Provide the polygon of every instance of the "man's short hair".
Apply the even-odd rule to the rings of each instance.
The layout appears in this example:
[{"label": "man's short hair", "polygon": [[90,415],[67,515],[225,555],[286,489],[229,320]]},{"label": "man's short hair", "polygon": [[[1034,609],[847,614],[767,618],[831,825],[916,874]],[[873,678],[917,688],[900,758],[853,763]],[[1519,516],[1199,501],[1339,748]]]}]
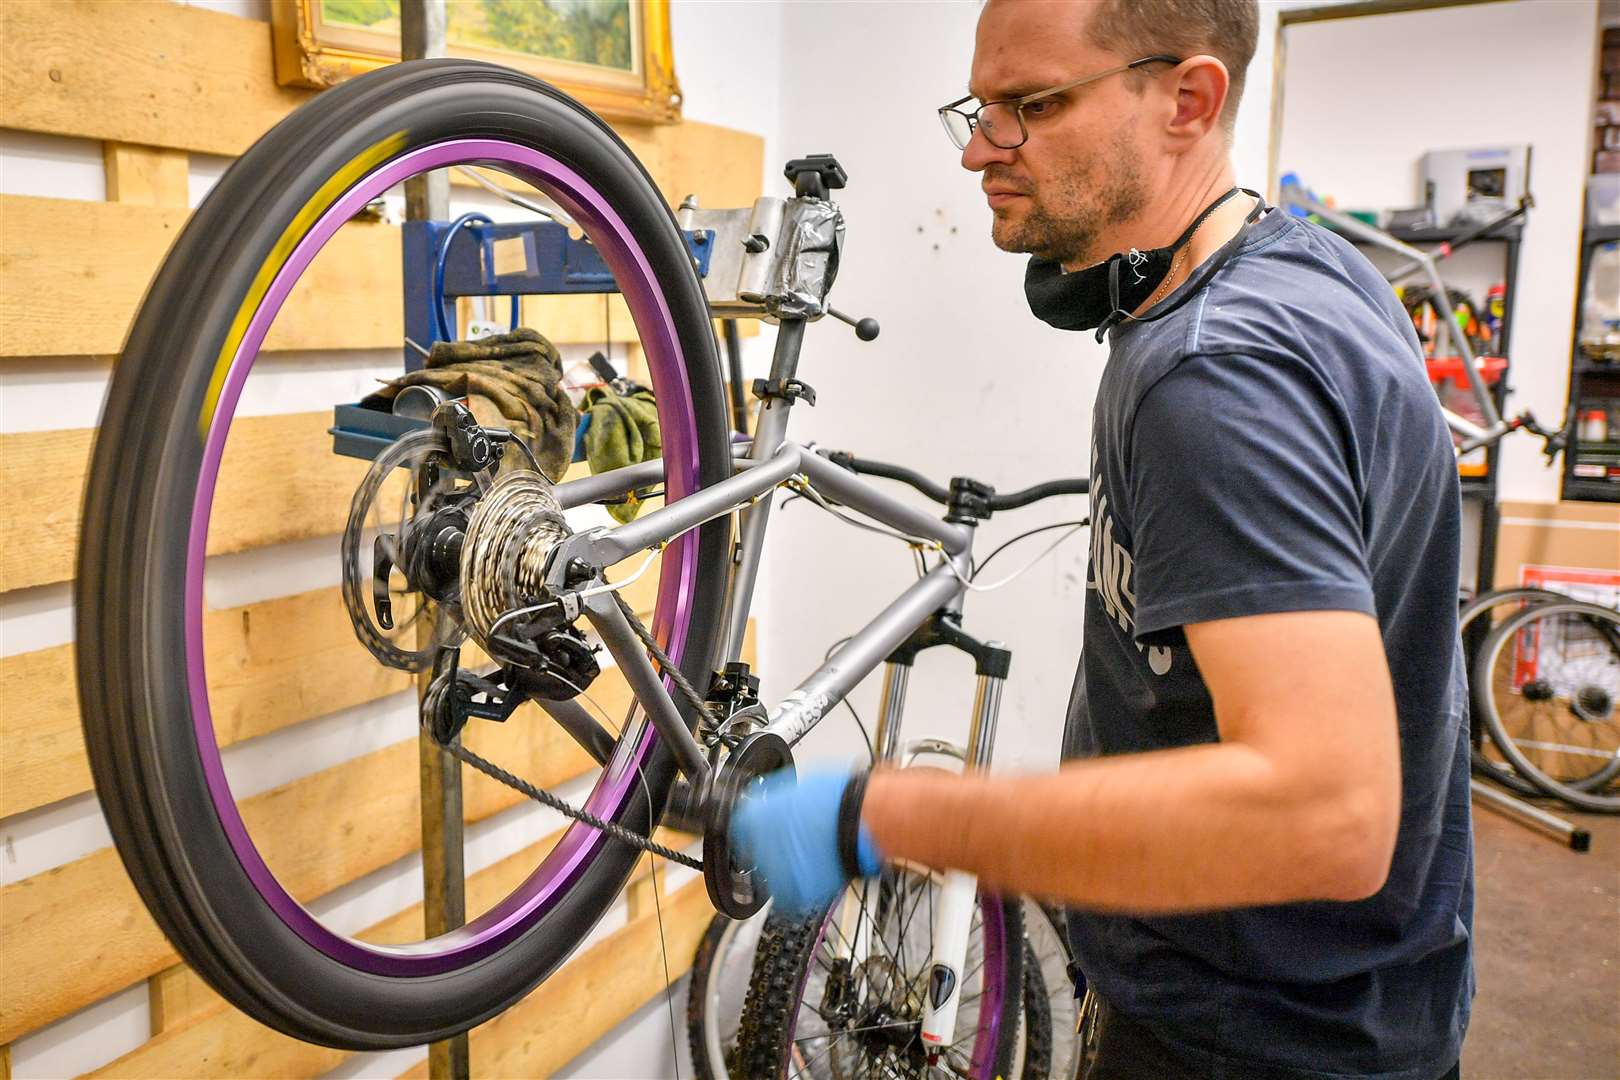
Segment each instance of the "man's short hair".
[{"label": "man's short hair", "polygon": [[1100,0],[1089,19],[1089,34],[1095,45],[1123,55],[1128,60],[1163,52],[1185,57],[1204,53],[1220,59],[1229,71],[1230,87],[1220,120],[1230,133],[1245,83],[1246,70],[1255,53],[1258,34],[1258,0]]}]

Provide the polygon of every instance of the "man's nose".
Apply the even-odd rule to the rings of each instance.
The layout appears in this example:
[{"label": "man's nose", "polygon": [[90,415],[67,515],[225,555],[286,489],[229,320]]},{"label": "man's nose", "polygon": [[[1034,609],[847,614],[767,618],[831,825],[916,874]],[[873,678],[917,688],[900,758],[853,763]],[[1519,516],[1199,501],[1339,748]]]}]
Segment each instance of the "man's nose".
[{"label": "man's nose", "polygon": [[967,146],[962,152],[961,163],[965,169],[975,172],[981,172],[990,164],[1012,164],[1017,158],[1017,149],[1005,149],[994,146],[983,133],[982,128],[976,126]]}]

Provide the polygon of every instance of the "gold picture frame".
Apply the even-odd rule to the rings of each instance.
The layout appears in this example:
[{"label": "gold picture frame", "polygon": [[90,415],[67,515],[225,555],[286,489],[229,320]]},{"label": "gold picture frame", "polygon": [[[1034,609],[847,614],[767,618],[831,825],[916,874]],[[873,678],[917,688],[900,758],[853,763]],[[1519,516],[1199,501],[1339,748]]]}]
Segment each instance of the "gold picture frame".
[{"label": "gold picture frame", "polygon": [[[557,86],[608,120],[673,124],[681,118],[681,94],[674,70],[668,0],[448,0],[450,55],[487,60],[528,72]],[[272,16],[276,77],[279,85],[324,88],[399,60],[398,0],[272,0]],[[606,62],[586,62],[574,57],[545,54],[560,48],[577,54],[590,47]],[[580,40],[581,32],[593,35],[589,42]]]}]

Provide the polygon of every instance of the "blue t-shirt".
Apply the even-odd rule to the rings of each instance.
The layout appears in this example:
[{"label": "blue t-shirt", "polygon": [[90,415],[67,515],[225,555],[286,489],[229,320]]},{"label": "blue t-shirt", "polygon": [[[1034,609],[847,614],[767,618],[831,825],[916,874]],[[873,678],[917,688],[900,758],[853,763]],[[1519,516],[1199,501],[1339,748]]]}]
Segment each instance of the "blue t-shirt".
[{"label": "blue t-shirt", "polygon": [[1397,843],[1386,886],[1364,901],[1294,903],[1205,914],[1145,917],[1071,912],[1069,933],[1086,978],[1118,1011],[1141,1022],[1210,1077],[1249,1080],[1339,1077],[1435,1080],[1457,1062],[1471,999],[1472,864],[1466,693],[1458,633],[1459,491],[1451,443],[1409,319],[1386,283],[1352,245],[1328,231],[1273,210],[1254,224],[1218,273],[1190,281],[1162,303],[1188,302],[1161,320],[1116,327],[1093,415],[1092,524],[1083,651],[1065,734],[1065,757],[1112,755],[1219,741],[1212,703],[1181,631],[1189,623],[1286,611],[1351,609],[1377,618],[1392,678],[1399,721],[1402,807]]}]

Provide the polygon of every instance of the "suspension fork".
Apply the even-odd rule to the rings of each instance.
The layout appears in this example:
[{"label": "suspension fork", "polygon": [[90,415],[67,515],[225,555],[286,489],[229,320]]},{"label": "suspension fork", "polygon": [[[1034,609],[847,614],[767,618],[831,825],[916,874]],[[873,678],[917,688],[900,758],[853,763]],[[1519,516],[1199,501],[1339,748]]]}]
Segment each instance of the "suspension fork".
[{"label": "suspension fork", "polygon": [[[917,743],[934,751],[961,755],[966,769],[983,771],[991,765],[1005,679],[1010,668],[1011,653],[999,642],[982,643],[960,630],[957,614],[948,607],[935,614],[890,655],[886,664],[874,748],[878,763],[897,764],[902,757],[901,725],[911,669],[918,652],[944,644],[974,657],[977,682],[966,751],[932,739]],[[931,966],[925,997],[921,1037],[930,1049],[951,1046],[961,998],[967,947],[978,893],[976,875],[950,869],[944,873],[932,925]],[[848,893],[838,915],[841,942],[847,947],[852,970],[857,976],[874,949],[885,948],[870,939],[880,932],[886,915],[881,906],[894,900],[880,887],[876,891],[865,885]],[[1021,943],[1007,941],[1005,948],[1021,947]],[[862,925],[872,928],[866,935],[859,932]]]}]

